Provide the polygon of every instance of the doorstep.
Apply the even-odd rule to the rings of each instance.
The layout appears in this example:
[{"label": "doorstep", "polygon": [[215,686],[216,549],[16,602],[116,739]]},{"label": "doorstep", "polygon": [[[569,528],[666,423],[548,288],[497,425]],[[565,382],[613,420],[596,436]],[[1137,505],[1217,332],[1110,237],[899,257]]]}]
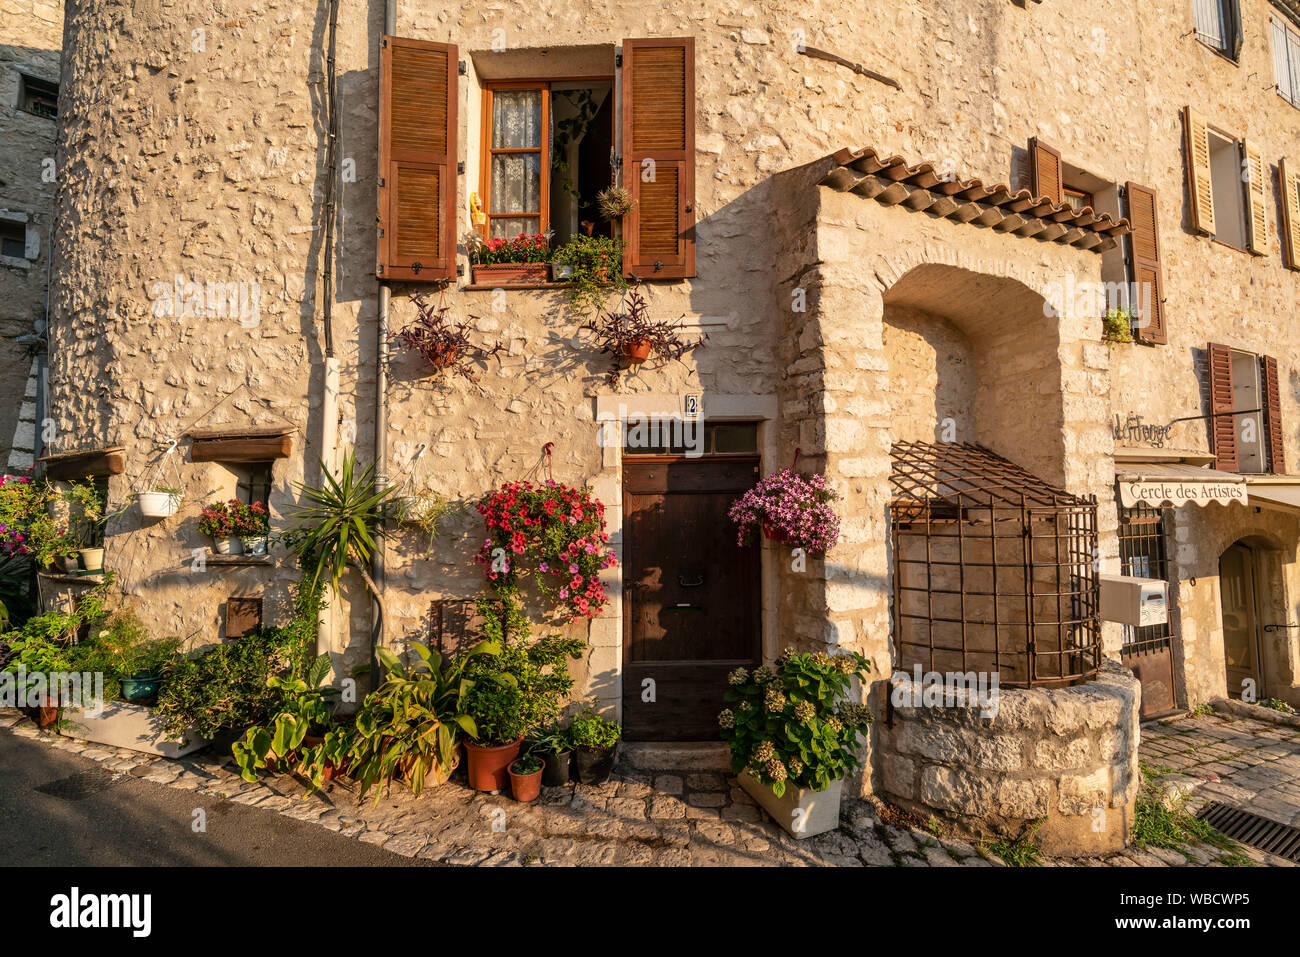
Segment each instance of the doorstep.
[{"label": "doorstep", "polygon": [[620,751],[620,763],[639,770],[656,770],[675,769],[691,771],[730,771],[730,750],[726,742],[623,742]]}]

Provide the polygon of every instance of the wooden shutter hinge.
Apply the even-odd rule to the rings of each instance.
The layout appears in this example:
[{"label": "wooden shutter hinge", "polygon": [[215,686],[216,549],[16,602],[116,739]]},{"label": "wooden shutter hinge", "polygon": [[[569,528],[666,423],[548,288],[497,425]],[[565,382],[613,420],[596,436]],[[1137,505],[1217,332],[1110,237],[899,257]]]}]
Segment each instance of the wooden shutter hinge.
[{"label": "wooden shutter hinge", "polygon": [[622,68],[623,64],[623,53],[616,53],[615,62],[616,68]]},{"label": "wooden shutter hinge", "polygon": [[457,161],[457,174],[465,174],[465,163],[462,161]]},{"label": "wooden shutter hinge", "polygon": [[379,188],[384,188],[386,184],[385,178],[381,176],[378,179],[378,184]]},{"label": "wooden shutter hinge", "polygon": [[465,60],[458,60],[458,75],[463,76],[467,74],[467,65]]},{"label": "wooden shutter hinge", "polygon": [[464,265],[459,262],[456,266],[455,274],[459,277],[464,275]]}]

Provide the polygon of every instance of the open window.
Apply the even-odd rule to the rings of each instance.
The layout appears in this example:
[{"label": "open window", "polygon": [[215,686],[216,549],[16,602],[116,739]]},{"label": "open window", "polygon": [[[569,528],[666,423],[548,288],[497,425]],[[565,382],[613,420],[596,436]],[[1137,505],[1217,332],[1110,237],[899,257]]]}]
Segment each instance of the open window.
[{"label": "open window", "polygon": [[1239,350],[1217,343],[1210,343],[1207,350],[1211,418],[1209,432],[1211,448],[1216,457],[1216,469],[1248,474],[1285,473],[1280,386],[1276,359]]},{"label": "open window", "polygon": [[614,123],[614,79],[612,75],[560,80],[495,81],[485,84],[483,99],[484,120],[481,174],[485,220],[479,228],[485,238],[507,239],[522,234],[551,232],[557,247],[576,234],[612,235],[613,225],[601,219],[596,196],[613,183]]},{"label": "open window", "polygon": [[1241,16],[1238,0],[1194,0],[1194,29],[1196,38],[1216,52],[1234,61],[1238,61],[1242,42]]},{"label": "open window", "polygon": [[1193,225],[1196,230],[1232,247],[1260,254],[1267,252],[1269,233],[1265,187],[1266,167],[1259,149],[1250,142],[1210,125],[1202,114],[1189,106],[1184,109],[1184,124],[1188,185],[1192,201]]},{"label": "open window", "polygon": [[23,74],[19,74],[20,82],[18,108],[33,115],[52,120],[57,119],[58,111],[57,103],[59,87],[58,83]]}]

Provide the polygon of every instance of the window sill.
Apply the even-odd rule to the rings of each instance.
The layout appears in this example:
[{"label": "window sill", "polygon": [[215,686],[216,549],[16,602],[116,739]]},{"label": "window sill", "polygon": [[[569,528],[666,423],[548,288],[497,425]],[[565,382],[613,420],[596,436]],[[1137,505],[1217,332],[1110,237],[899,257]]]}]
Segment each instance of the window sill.
[{"label": "window sill", "polygon": [[0,265],[27,270],[34,266],[34,261],[23,257],[17,257],[5,255],[0,255]]},{"label": "window sill", "polygon": [[528,283],[524,282],[502,283],[476,283],[472,282],[458,287],[463,291],[489,291],[498,289],[509,290],[552,289],[561,289],[569,287],[572,283],[565,281],[544,281]]}]

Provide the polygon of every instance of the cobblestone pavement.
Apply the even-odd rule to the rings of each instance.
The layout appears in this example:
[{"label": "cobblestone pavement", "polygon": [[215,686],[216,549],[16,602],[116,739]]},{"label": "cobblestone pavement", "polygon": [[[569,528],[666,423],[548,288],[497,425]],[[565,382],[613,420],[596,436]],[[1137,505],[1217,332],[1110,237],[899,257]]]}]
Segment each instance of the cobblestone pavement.
[{"label": "cobblestone pavement", "polygon": [[[204,752],[173,761],[42,732],[15,711],[0,712],[0,728],[100,761],[108,769],[175,788],[195,790],[311,822],[395,853],[454,864],[499,866],[564,865],[1006,866],[994,854],[961,841],[941,840],[924,830],[884,823],[870,802],[846,802],[839,831],[795,842],[768,819],[730,776],[715,772],[647,771],[619,767],[606,785],[544,788],[540,800],[527,806],[502,795],[478,794],[455,779],[415,798],[402,786],[359,801],[354,782],[329,782],[323,792],[304,798],[305,788],[294,778],[280,775],[252,785],[240,779],[231,759]],[[1300,814],[1300,730],[1212,714],[1143,726],[1142,759],[1181,773],[1175,782],[1198,802],[1208,797],[1252,807],[1278,820]],[[1195,863],[1219,866],[1223,851],[1195,844],[1182,853],[1157,848],[1083,860],[1044,859],[1045,866],[1176,866]],[[1242,846],[1238,853],[1260,863],[1287,863]]]},{"label": "cobblestone pavement", "polygon": [[1285,824],[1300,826],[1300,728],[1214,712],[1143,726],[1140,748],[1140,758],[1155,770],[1172,772],[1165,775],[1164,784],[1190,789],[1189,809],[1208,801],[1215,801],[1249,810],[1265,818]]}]

